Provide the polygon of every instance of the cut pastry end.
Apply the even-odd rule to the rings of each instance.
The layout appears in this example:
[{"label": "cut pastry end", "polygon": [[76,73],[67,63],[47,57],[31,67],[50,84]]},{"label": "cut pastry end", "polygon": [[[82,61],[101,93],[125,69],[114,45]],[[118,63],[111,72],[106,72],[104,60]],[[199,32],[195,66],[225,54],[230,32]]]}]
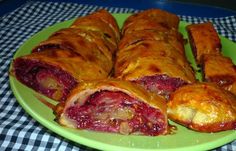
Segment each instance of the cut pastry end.
[{"label": "cut pastry end", "polygon": [[43,94],[50,98],[51,98],[57,101],[62,101],[66,99],[66,97],[71,89],[76,86],[77,83],[75,79],[69,74],[59,68],[49,65],[44,64],[46,63],[41,62],[18,58],[18,59],[14,60],[13,66],[14,68],[13,74],[15,75],[18,80],[27,86],[37,91],[38,92]]},{"label": "cut pastry end", "polygon": [[168,129],[168,125],[166,115],[160,109],[153,107],[146,103],[124,92],[118,90],[114,90],[102,89],[94,91],[89,89],[78,93],[69,98],[66,102],[58,105],[55,111],[57,117],[56,120],[62,125],[73,128],[91,130],[95,131],[117,133],[127,135],[134,134],[139,135],[143,135],[154,136],[167,134]]}]

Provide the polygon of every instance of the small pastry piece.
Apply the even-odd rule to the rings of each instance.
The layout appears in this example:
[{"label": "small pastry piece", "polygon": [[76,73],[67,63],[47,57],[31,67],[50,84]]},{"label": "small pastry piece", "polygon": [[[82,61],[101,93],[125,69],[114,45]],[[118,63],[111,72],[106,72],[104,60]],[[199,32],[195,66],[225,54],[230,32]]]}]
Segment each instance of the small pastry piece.
[{"label": "small pastry piece", "polygon": [[173,93],[172,94],[169,101],[167,105],[168,107],[168,118],[191,129],[202,132],[217,132],[227,130],[236,130],[236,97],[232,94],[226,90],[222,89],[213,83],[194,83],[196,84],[187,85],[180,88]]},{"label": "small pastry piece", "polygon": [[187,29],[190,41],[191,46],[196,59],[197,63],[201,65],[203,69],[204,79],[209,82],[213,82],[217,84],[226,90],[230,91],[234,94],[236,94],[236,68],[230,58],[224,57],[221,53],[221,44],[220,39],[217,33],[212,24],[212,23],[208,22],[207,23],[195,24],[187,26]]},{"label": "small pastry piece", "polygon": [[65,102],[61,102],[55,109],[56,121],[63,125],[67,127],[90,130],[105,132],[110,132],[124,134],[126,135],[131,134],[148,135],[152,136],[161,135],[167,134],[168,130],[168,125],[166,111],[166,104],[163,98],[152,93],[149,93],[139,86],[131,83],[127,81],[123,81],[112,79],[106,79],[108,80],[95,81],[82,83],[73,90]]},{"label": "small pastry piece", "polygon": [[220,54],[218,55],[214,55],[210,54],[212,55],[204,55],[203,60],[203,69],[204,77],[206,81],[213,82],[215,83],[226,90],[230,91],[231,92],[236,95],[236,67],[233,63],[231,59]]},{"label": "small pastry piece", "polygon": [[188,34],[189,39],[192,50],[196,60],[197,64],[202,64],[201,60],[204,54],[219,54],[221,50],[221,44],[220,39],[218,35],[216,30],[214,28],[213,24],[209,22],[205,22],[207,23],[193,24],[189,25],[186,27]]}]

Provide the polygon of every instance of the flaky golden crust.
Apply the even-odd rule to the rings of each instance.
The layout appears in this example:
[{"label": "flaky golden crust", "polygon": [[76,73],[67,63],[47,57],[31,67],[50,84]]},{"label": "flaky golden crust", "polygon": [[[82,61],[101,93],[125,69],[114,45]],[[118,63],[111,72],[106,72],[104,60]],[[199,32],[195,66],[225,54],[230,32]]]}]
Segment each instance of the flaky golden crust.
[{"label": "flaky golden crust", "polygon": [[[51,46],[51,50],[53,47],[57,48],[57,47],[66,51],[72,51],[76,53],[80,56],[86,61],[92,62],[99,65],[104,68],[105,71],[110,72],[112,68],[113,63],[112,54],[114,51],[113,49],[113,52],[109,50],[103,42],[105,42],[105,39],[102,39],[98,37],[97,36],[95,40],[94,38],[95,37],[91,35],[89,31],[78,30],[70,28],[69,28],[58,31],[54,34],[45,41],[40,44],[34,49],[40,49],[40,48],[44,50],[47,48],[49,50]],[[81,36],[81,35],[85,35],[86,36]]]},{"label": "flaky golden crust", "polygon": [[[76,52],[86,58],[86,54],[90,53],[90,55],[94,53],[93,50],[97,49],[101,54],[106,55],[107,59],[112,60],[112,54],[116,51],[117,47],[117,45],[115,45],[109,41],[103,36],[101,32],[92,31],[88,30],[80,29],[69,28],[65,28],[58,31],[54,33],[46,40],[42,42],[33,49],[34,52],[41,51],[45,49],[46,48],[58,48],[67,50],[68,49]],[[92,49],[92,50],[88,52],[88,49]],[[91,48],[85,48],[87,47],[91,47]]]},{"label": "flaky golden crust", "polygon": [[113,42],[117,44],[119,41],[119,33],[118,26],[115,20],[112,16],[113,15],[109,14],[106,10],[101,10],[99,11],[98,11],[89,15],[76,19],[74,23],[71,26],[71,28],[76,28],[89,30],[101,32],[109,39]]},{"label": "flaky golden crust", "polygon": [[180,18],[176,15],[163,10],[157,9],[149,9],[132,15],[127,18],[122,29],[122,34],[126,33],[124,32],[129,32],[135,30],[142,30],[153,29],[161,31],[167,31],[171,29],[178,29],[179,19]]},{"label": "flaky golden crust", "polygon": [[185,86],[184,86],[175,91],[171,96],[169,101],[167,105],[168,107],[168,117],[172,120],[184,125],[189,128],[197,131],[206,132],[216,132],[225,130],[236,129],[236,97],[227,91],[223,89],[212,83],[197,83]]},{"label": "flaky golden crust", "polygon": [[93,62],[87,61],[85,61],[82,57],[71,51],[67,51],[58,49],[53,50],[51,49],[49,50],[45,50],[41,52],[33,53],[19,58],[22,59],[30,61],[37,62],[38,62],[49,65],[54,66],[54,68],[62,69],[62,70],[67,72],[77,80],[78,82],[86,80],[103,79],[107,77],[109,73],[105,71],[102,67]]},{"label": "flaky golden crust", "polygon": [[108,25],[114,32],[116,36],[116,39],[119,40],[120,38],[120,33],[119,33],[120,31],[117,23],[115,19],[107,10],[103,9],[97,11],[95,11],[97,12],[90,15],[91,16],[95,17],[93,18],[98,18],[100,19]]},{"label": "flaky golden crust", "polygon": [[221,50],[221,44],[220,39],[212,23],[208,22],[204,23],[187,25],[189,26],[186,27],[188,34],[191,47],[193,52],[195,56],[196,61],[198,64],[202,64],[201,61],[202,58],[204,54],[219,54]]},{"label": "flaky golden crust", "polygon": [[222,55],[214,55],[210,54],[212,55],[204,55],[203,60],[203,69],[204,77],[206,81],[213,82],[215,83],[226,90],[230,91],[231,92],[236,95],[236,67],[233,63],[231,59]]},{"label": "flaky golden crust", "polygon": [[155,30],[144,30],[142,31],[133,31],[125,34],[125,36],[123,36],[119,44],[119,50],[122,49],[126,48],[131,45],[137,43],[141,41],[147,40],[164,41],[169,44],[181,53],[184,54],[184,41],[182,35],[178,32],[174,30],[170,30],[167,32],[162,32]]},{"label": "flaky golden crust", "polygon": [[121,78],[127,80],[134,80],[146,76],[158,75],[165,74],[171,77],[179,78],[190,83],[195,81],[194,75],[192,70],[184,56],[173,47],[169,44],[165,42],[160,40],[160,41],[147,40],[139,42],[117,52],[117,57],[115,65],[115,77]]}]

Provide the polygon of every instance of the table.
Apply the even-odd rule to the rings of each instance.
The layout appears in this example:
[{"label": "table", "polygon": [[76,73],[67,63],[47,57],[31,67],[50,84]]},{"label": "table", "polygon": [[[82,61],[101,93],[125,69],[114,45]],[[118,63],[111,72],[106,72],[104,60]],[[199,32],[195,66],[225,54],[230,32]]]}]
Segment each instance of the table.
[{"label": "table", "polygon": [[[59,22],[63,21],[90,13],[99,8],[105,8],[114,13],[132,13],[144,9],[152,7],[158,7],[170,11],[179,15],[182,20],[195,23],[205,21],[209,21],[213,22],[216,28],[219,33],[235,42],[236,40],[236,13],[233,11],[206,6],[193,5],[174,2],[141,0],[139,1],[138,5],[133,5],[135,1],[113,0],[109,0],[105,2],[101,0],[82,0],[78,1],[72,0],[70,1],[78,3],[59,2],[51,0],[52,1],[22,1],[18,2],[10,0],[6,3],[4,1],[0,2],[1,17],[0,18],[0,70],[0,102],[0,150],[92,150],[94,149],[70,141],[54,133],[43,126],[26,113],[18,103],[15,98],[9,86],[8,72],[10,63],[16,50],[29,38],[37,32],[44,28]],[[230,143],[213,150],[236,150],[236,141]]]}]

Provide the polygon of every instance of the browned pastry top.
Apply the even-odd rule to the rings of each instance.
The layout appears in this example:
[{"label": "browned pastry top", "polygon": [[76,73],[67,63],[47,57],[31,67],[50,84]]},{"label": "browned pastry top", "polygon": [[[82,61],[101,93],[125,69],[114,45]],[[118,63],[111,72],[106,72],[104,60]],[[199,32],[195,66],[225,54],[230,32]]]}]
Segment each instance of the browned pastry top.
[{"label": "browned pastry top", "polygon": [[210,22],[205,22],[207,23],[194,24],[188,25],[186,28],[188,32],[189,37],[191,46],[195,56],[196,60],[198,64],[201,64],[201,60],[203,55],[206,54],[219,54],[221,50],[221,44],[220,39],[212,23]]},{"label": "browned pastry top", "polygon": [[189,65],[183,54],[176,50],[172,45],[165,42],[161,40],[159,41],[147,40],[139,42],[117,52],[117,59],[115,65],[115,77],[122,78],[128,80],[134,80],[144,76],[149,76],[156,75],[165,74],[171,77],[176,77],[191,83],[195,81],[195,79],[192,70]]},{"label": "browned pastry top", "polygon": [[196,83],[181,87],[172,94],[168,103],[168,114],[169,118],[192,129],[199,131],[209,132],[213,132],[231,129],[236,129],[236,97],[229,92],[222,89],[215,84],[211,83]]},{"label": "browned pastry top", "polygon": [[79,81],[98,79],[103,79],[107,77],[108,73],[100,66],[93,62],[89,61],[85,61],[82,57],[71,51],[67,51],[58,49],[53,50],[51,48],[50,50],[46,50],[41,52],[33,53],[19,58],[19,59],[23,59],[30,60],[32,61],[50,65],[63,70],[67,72]]},{"label": "browned pastry top", "polygon": [[220,86],[236,95],[236,67],[233,63],[231,59],[220,54],[212,55],[212,54],[210,55],[204,55],[203,60],[203,67],[205,79],[207,81],[214,82],[218,84]]},{"label": "browned pastry top", "polygon": [[184,55],[184,42],[182,34],[181,34],[175,30],[170,30],[166,32],[161,32],[157,30],[145,30],[141,31],[133,31],[125,34],[125,37],[124,35],[119,43],[119,50],[123,49],[131,45],[135,45],[137,43],[141,41],[149,40],[162,41],[169,44],[173,47],[182,54]]},{"label": "browned pastry top", "polygon": [[123,33],[128,32],[127,29],[130,31],[136,30],[153,29],[157,29],[161,31],[166,31],[172,29],[178,29],[179,21],[180,20],[178,16],[169,12],[163,10],[157,9],[149,9],[132,15],[127,18],[122,29],[122,34],[125,34]]},{"label": "browned pastry top", "polygon": [[102,32],[106,38],[110,38],[113,42],[117,44],[119,41],[120,36],[119,35],[119,29],[117,24],[116,21],[112,15],[105,10],[99,10],[101,11],[96,11],[96,12],[83,17],[81,17],[75,20],[75,21],[71,26],[71,28],[76,28],[89,30]]}]

